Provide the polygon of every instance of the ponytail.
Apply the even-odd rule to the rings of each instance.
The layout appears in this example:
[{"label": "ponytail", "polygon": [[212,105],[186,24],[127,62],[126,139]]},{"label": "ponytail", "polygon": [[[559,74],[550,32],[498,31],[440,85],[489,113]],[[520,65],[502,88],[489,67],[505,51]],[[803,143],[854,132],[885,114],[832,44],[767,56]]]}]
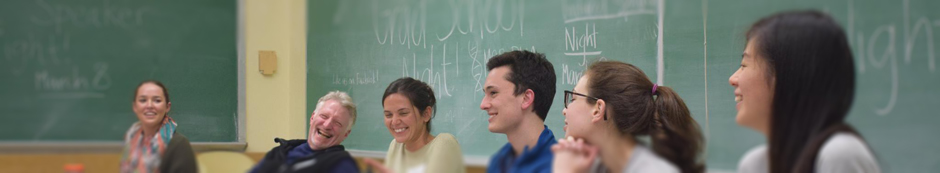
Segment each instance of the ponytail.
[{"label": "ponytail", "polygon": [[704,165],[699,162],[698,155],[703,147],[703,137],[696,122],[691,116],[690,112],[682,100],[671,88],[663,86],[659,86],[654,90],[653,107],[653,115],[656,129],[651,131],[652,148],[655,153],[676,165],[681,169],[681,172],[704,172]]},{"label": "ponytail", "polygon": [[[600,61],[590,65],[585,74],[589,79],[588,89],[589,95],[604,100],[608,103],[607,110],[613,123],[621,135],[634,137],[648,134],[651,138],[651,147],[654,152],[677,166],[683,172],[703,172],[705,167],[699,160],[698,156],[703,147],[703,138],[698,126],[682,99],[670,88],[653,84],[640,69],[630,64],[616,61]],[[589,104],[594,100],[588,99]]]}]

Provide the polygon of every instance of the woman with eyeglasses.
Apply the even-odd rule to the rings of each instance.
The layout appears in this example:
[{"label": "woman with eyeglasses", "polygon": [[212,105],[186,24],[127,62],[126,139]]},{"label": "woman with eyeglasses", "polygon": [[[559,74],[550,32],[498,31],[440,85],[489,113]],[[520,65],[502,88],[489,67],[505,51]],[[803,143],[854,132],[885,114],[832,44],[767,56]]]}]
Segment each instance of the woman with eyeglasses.
[{"label": "woman with eyeglasses", "polygon": [[[565,91],[565,129],[567,137],[551,148],[555,155],[553,162],[553,172],[704,172],[704,166],[699,160],[699,154],[703,147],[703,138],[698,126],[683,101],[671,88],[657,85],[651,82],[641,70],[630,64],[614,61],[600,61],[591,65],[577,83],[573,91]],[[646,144],[637,139],[642,136],[649,136],[651,143]]]}]

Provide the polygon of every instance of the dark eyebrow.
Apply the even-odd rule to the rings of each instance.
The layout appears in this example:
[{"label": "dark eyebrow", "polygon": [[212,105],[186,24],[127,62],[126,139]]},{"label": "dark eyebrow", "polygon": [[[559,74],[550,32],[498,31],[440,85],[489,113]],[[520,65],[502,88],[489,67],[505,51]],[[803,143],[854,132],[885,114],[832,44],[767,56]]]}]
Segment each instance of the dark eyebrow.
[{"label": "dark eyebrow", "polygon": [[409,110],[407,108],[401,108],[396,111],[402,112],[400,111]]},{"label": "dark eyebrow", "polygon": [[484,90],[485,93],[487,90],[491,90],[497,88],[495,86],[489,85],[491,86],[486,86]]}]

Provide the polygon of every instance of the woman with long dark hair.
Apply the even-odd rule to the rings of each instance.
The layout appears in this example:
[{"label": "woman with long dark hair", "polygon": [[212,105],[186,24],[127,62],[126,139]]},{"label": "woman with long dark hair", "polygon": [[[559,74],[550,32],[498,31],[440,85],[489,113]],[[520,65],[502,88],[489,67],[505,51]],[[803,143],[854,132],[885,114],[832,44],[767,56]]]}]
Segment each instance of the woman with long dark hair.
[{"label": "woman with long dark hair", "polygon": [[843,29],[829,16],[817,11],[794,11],[780,13],[764,18],[755,23],[747,33],[747,42],[739,68],[728,80],[734,88],[737,113],[736,120],[738,124],[756,130],[767,137],[768,145],[755,147],[743,157],[739,164],[739,172],[772,172],[776,173],[799,172],[880,172],[876,159],[860,134],[844,121],[854,97],[855,81],[853,57]]}]

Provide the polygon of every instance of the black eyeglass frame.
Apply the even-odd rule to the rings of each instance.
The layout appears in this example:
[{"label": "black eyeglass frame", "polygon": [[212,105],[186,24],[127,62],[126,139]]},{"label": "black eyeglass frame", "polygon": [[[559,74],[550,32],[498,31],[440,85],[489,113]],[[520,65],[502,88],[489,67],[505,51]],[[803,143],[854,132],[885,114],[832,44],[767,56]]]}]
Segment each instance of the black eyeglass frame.
[{"label": "black eyeglass frame", "polygon": [[[565,93],[564,97],[564,107],[567,108],[568,104],[570,104],[572,96],[570,95],[576,95],[584,97],[591,99],[598,100],[602,100],[599,98],[595,97],[580,93],[574,92],[569,90],[565,90],[564,93]],[[605,113],[604,118],[605,122],[607,120],[607,116]]]}]

